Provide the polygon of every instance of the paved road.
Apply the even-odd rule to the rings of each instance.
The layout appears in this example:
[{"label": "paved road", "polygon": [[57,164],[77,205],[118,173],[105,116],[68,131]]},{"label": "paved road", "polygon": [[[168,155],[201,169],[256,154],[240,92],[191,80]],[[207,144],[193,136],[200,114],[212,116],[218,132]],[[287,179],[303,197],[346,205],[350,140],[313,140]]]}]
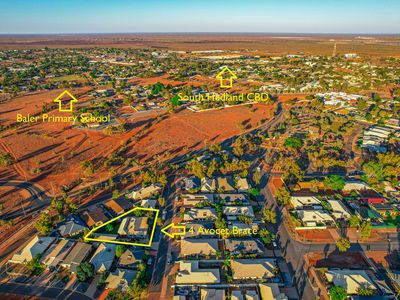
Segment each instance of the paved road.
[{"label": "paved road", "polygon": [[[42,188],[34,184],[29,182],[17,181],[0,181],[0,186],[10,186],[25,189],[29,192],[31,196],[29,208],[21,209],[15,212],[10,214],[6,214],[2,215],[2,219],[13,219],[23,215],[31,215],[35,212],[49,205],[52,199],[46,195]],[[5,240],[1,242],[2,246],[0,246],[0,265],[13,253],[17,250],[30,239],[31,239],[35,232],[35,230],[33,227],[33,222],[30,222],[17,232],[13,232],[11,236]],[[22,202],[21,205],[22,208]]]},{"label": "paved road", "polygon": [[[170,238],[160,232],[161,228],[159,226],[156,231],[155,236],[153,243],[158,242],[158,250],[153,271],[152,278],[149,289],[149,299],[159,299],[162,288],[163,279],[166,274],[166,270],[168,254],[170,247],[169,243],[171,242]],[[173,202],[175,199],[177,187],[176,182],[178,176],[172,175],[168,177],[168,182],[163,192],[163,196],[166,201],[166,206],[160,212],[167,211],[165,220],[163,224],[167,224],[171,223],[174,213],[173,209],[175,204]]]},{"label": "paved road", "polygon": [[4,283],[0,285],[0,294],[5,293],[30,296],[41,297],[51,299],[79,300],[90,300],[93,299],[79,292],[67,290],[59,289],[61,288],[39,286],[27,284],[11,283]]},{"label": "paved road", "polygon": [[[295,276],[295,281],[300,297],[305,300],[313,299],[314,295],[313,291],[304,270],[304,255],[309,252],[322,252],[327,254],[333,251],[337,251],[336,244],[314,244],[304,243],[294,240],[288,232],[282,219],[283,214],[282,211],[283,207],[279,207],[276,203],[266,183],[268,179],[265,173],[261,184],[265,186],[261,191],[266,201],[266,205],[274,209],[277,214],[277,221],[274,225],[274,232],[276,232],[277,241],[290,268]],[[352,243],[350,249],[347,251],[385,251],[389,252],[400,249],[399,239],[397,233],[394,233],[388,236],[388,240],[384,242],[360,243]]]}]

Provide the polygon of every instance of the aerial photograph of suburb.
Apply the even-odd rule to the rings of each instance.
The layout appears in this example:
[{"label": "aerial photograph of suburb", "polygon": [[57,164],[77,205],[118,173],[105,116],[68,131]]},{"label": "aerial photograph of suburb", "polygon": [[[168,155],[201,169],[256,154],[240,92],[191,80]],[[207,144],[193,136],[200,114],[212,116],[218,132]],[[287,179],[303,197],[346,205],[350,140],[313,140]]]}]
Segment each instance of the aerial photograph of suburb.
[{"label": "aerial photograph of suburb", "polygon": [[92,0],[0,0],[0,300],[400,300],[400,0]]}]

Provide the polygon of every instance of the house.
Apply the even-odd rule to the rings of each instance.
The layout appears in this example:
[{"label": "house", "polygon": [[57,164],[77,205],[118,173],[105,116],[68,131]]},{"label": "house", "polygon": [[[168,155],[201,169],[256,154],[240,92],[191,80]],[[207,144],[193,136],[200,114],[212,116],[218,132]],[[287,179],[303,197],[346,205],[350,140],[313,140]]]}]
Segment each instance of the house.
[{"label": "house", "polygon": [[81,214],[81,218],[87,225],[89,227],[99,226],[100,225],[108,220],[107,216],[105,215],[103,211],[100,207],[96,207],[94,210],[90,211],[87,210],[85,211]]},{"label": "house", "polygon": [[387,218],[392,216],[393,215],[397,215],[398,211],[398,209],[394,209],[394,208],[391,203],[373,203],[375,204],[370,204],[370,207],[377,211],[383,218]]},{"label": "house", "polygon": [[216,179],[202,178],[201,183],[201,192],[206,193],[211,193],[216,192],[217,188],[217,183]]},{"label": "house", "polygon": [[182,194],[181,197],[185,206],[195,206],[203,203],[210,204],[214,203],[214,195],[212,194]]},{"label": "house", "polygon": [[212,238],[216,236],[212,233],[208,234],[204,233],[205,234],[198,234],[199,230],[200,229],[204,230],[202,231],[213,229],[214,227],[214,223],[212,222],[198,222],[194,223],[185,223],[186,232],[185,237],[186,238]]},{"label": "house", "polygon": [[281,293],[279,286],[277,283],[264,283],[258,285],[259,293],[261,297],[261,300],[288,300],[289,298],[283,293]]},{"label": "house", "polygon": [[192,177],[184,178],[183,181],[183,189],[190,192],[191,191],[195,191],[199,190],[201,186],[201,182],[198,177],[194,176],[190,176]]},{"label": "house", "polygon": [[332,283],[336,286],[341,286],[346,290],[347,294],[351,295],[358,294],[358,290],[361,288],[368,288],[374,290],[378,290],[374,283],[374,282],[370,277],[365,270],[358,270],[343,269],[339,270],[330,270],[325,273],[325,278],[326,276],[327,281]]},{"label": "house", "polygon": [[252,218],[254,218],[254,214],[252,206],[224,206],[223,209],[223,213],[227,218],[229,220],[238,220],[240,216],[246,216]]},{"label": "house", "polygon": [[244,296],[243,295],[242,290],[233,290],[231,293],[231,300],[244,300]]},{"label": "house", "polygon": [[331,213],[335,220],[342,219],[346,220],[350,218],[351,214],[350,212],[343,202],[339,200],[327,200],[332,209],[332,211]]},{"label": "house", "polygon": [[152,209],[156,208],[157,202],[159,202],[155,199],[143,199],[140,204],[140,207],[145,208],[154,208]]},{"label": "house", "polygon": [[209,269],[203,268],[199,268],[199,261],[179,261],[179,269],[176,275],[176,284],[197,284],[220,283],[220,270],[215,268]]},{"label": "house", "polygon": [[201,220],[205,221],[209,220],[213,220],[217,219],[217,214],[215,209],[209,208],[191,208],[191,209],[185,212],[184,215],[184,221]]},{"label": "house", "polygon": [[186,239],[186,238],[180,241],[181,247],[180,254],[182,257],[199,256],[205,257],[206,256],[215,256],[218,250],[219,250],[218,245],[218,240],[216,239]]},{"label": "house", "polygon": [[127,218],[123,218],[118,230],[118,234],[122,236],[127,236],[127,237],[136,239],[140,238],[144,238],[147,236],[148,228],[149,228],[148,221],[148,217],[125,217]]},{"label": "house", "polygon": [[229,176],[225,177],[218,177],[217,180],[217,187],[219,192],[228,192],[226,193],[234,192],[236,191],[235,186],[233,179],[233,177]]},{"label": "house", "polygon": [[269,258],[262,259],[235,259],[231,261],[233,279],[238,280],[247,279],[251,279],[253,280],[270,278],[275,277],[275,271],[277,267],[276,260]]},{"label": "house", "polygon": [[133,191],[130,196],[132,198],[135,200],[140,200],[151,197],[152,196],[158,194],[162,189],[162,187],[158,184],[153,184],[151,185],[140,189],[136,191]]},{"label": "house", "polygon": [[362,190],[358,191],[359,197],[362,202],[366,204],[384,203],[388,201],[381,195],[375,191],[370,189],[368,190]]},{"label": "house", "polygon": [[56,268],[63,260],[75,244],[73,241],[65,239],[61,239],[58,244],[53,244],[43,255],[41,259],[41,263],[47,266],[49,269]]},{"label": "house", "polygon": [[250,186],[246,178],[237,177],[236,180],[236,188],[238,191],[239,192],[245,192],[249,190],[250,188]]},{"label": "house", "polygon": [[98,247],[93,255],[90,260],[90,263],[92,263],[94,267],[94,269],[97,273],[104,272],[109,270],[113,262],[115,256],[116,250],[116,245],[108,243],[107,244],[103,243],[101,243]]},{"label": "house", "polygon": [[206,288],[202,288],[200,291],[200,300],[225,300],[226,298],[224,289],[216,289]]},{"label": "house", "polygon": [[383,222],[381,214],[376,210],[374,209],[372,209],[366,206],[360,206],[359,209],[359,213],[360,217],[364,220],[371,220],[373,226],[374,225],[379,225]]},{"label": "house", "polygon": [[117,268],[115,271],[110,273],[105,282],[106,284],[106,289],[117,289],[121,291],[127,291],[136,277],[138,273],[138,271],[137,271],[122,269]]},{"label": "house", "polygon": [[[237,229],[248,231],[249,230],[256,232],[258,231],[259,227],[256,223],[247,223],[237,222],[233,221],[232,223],[228,225],[228,229],[232,231],[232,230]],[[248,236],[248,234],[245,234],[245,236]]]},{"label": "house", "polygon": [[92,249],[92,245],[81,242],[77,242],[61,264],[60,264],[62,267],[69,268],[72,273],[76,273],[76,269],[82,262],[86,261],[86,260],[90,253]]},{"label": "house", "polygon": [[292,196],[290,200],[291,204],[291,206],[295,209],[300,209],[317,207],[322,208],[321,205],[321,201],[315,197],[313,196]]},{"label": "house", "polygon": [[369,185],[364,182],[360,180],[346,180],[343,188],[343,192],[347,192],[365,190],[370,189]]},{"label": "house", "polygon": [[67,216],[65,220],[63,222],[59,223],[56,230],[57,230],[61,237],[71,237],[77,235],[81,233],[87,228],[85,224],[78,216],[72,214],[68,216]]},{"label": "house", "polygon": [[136,269],[138,266],[143,260],[145,252],[142,250],[135,250],[127,249],[121,256],[119,259],[117,264],[119,268],[121,268]]},{"label": "house", "polygon": [[239,194],[218,194],[217,196],[220,200],[220,201],[226,205],[247,205],[250,203],[248,198],[247,195],[241,193]]},{"label": "house", "polygon": [[247,300],[260,300],[258,293],[254,290],[247,290],[245,295],[246,299]]},{"label": "house", "polygon": [[333,219],[326,211],[322,210],[300,210],[296,212],[303,223],[305,227],[311,227],[319,225],[329,225],[334,223]]},{"label": "house", "polygon": [[230,252],[230,253],[235,255],[242,254],[262,254],[266,251],[260,239],[234,239],[230,238],[224,240],[225,248],[225,250]]},{"label": "house", "polygon": [[130,210],[132,207],[133,206],[132,203],[125,199],[121,197],[119,198],[110,200],[104,203],[105,206],[115,215],[119,215],[126,211]]},{"label": "house", "polygon": [[26,263],[30,261],[38,255],[42,255],[49,247],[55,240],[55,238],[53,237],[43,237],[35,236],[23,249],[13,255],[13,256],[9,261],[9,262],[16,263]]}]

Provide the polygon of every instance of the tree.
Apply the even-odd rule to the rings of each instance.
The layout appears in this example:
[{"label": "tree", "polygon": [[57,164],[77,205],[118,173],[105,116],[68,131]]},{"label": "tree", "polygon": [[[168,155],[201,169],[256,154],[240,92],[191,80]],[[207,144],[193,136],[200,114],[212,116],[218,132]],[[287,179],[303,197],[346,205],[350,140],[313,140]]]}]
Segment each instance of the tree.
[{"label": "tree", "polygon": [[261,181],[261,176],[262,178],[261,172],[258,170],[256,170],[253,175],[253,179],[256,184],[259,185]]},{"label": "tree", "polygon": [[6,220],[0,219],[0,227],[4,227],[3,226],[7,229],[10,229],[13,225],[13,221],[11,220]]},{"label": "tree", "polygon": [[218,166],[218,164],[216,160],[212,160],[209,166],[208,167],[207,172],[206,174],[208,178],[211,178],[213,175],[216,170],[217,172]]},{"label": "tree", "polygon": [[110,223],[105,226],[106,232],[111,233],[114,229],[114,228],[113,224]]},{"label": "tree", "polygon": [[81,167],[83,170],[85,176],[89,176],[93,174],[95,171],[95,169],[93,163],[90,161],[85,161],[81,163]]},{"label": "tree", "polygon": [[284,144],[286,148],[290,148],[297,149],[301,148],[303,146],[303,142],[300,138],[292,136],[293,137],[289,137],[285,140]]},{"label": "tree", "polygon": [[339,251],[342,252],[346,252],[350,247],[351,246],[350,243],[349,239],[348,239],[344,237],[340,238],[336,243],[336,245]]},{"label": "tree", "polygon": [[6,167],[12,164],[13,163],[13,159],[10,153],[6,153],[4,154],[0,154],[0,167]]},{"label": "tree", "polygon": [[116,248],[116,254],[115,254],[117,258],[120,258],[125,251],[126,249],[124,245],[117,245]]},{"label": "tree", "polygon": [[362,111],[366,109],[368,104],[367,105],[367,101],[364,99],[360,98],[357,103],[357,105],[358,109]]},{"label": "tree", "polygon": [[319,189],[320,183],[317,179],[314,179],[310,181],[310,191],[317,193],[318,193]]},{"label": "tree", "polygon": [[329,293],[331,300],[343,300],[347,299],[347,293],[345,289],[343,287],[339,286],[334,286],[329,289]]},{"label": "tree", "polygon": [[364,296],[366,297],[373,296],[374,294],[374,290],[371,288],[366,287],[364,288],[359,287],[357,290],[357,294],[360,296]]},{"label": "tree", "polygon": [[324,185],[327,189],[340,191],[344,188],[345,184],[345,181],[341,176],[337,175],[328,175],[323,182]]},{"label": "tree", "polygon": [[263,211],[263,218],[266,222],[274,224],[276,223],[276,212],[269,208],[265,207]]},{"label": "tree", "polygon": [[171,98],[170,103],[171,101],[171,104],[174,108],[179,106],[181,104],[180,99],[181,98],[177,95],[175,95],[175,96]]},{"label": "tree", "polygon": [[348,222],[349,222],[349,227],[354,228],[358,228],[360,224],[361,220],[360,219],[357,215],[351,215]]},{"label": "tree", "polygon": [[158,200],[159,205],[162,207],[164,207],[166,202],[165,203],[165,198],[163,197],[159,197]]},{"label": "tree", "polygon": [[267,246],[271,244],[273,239],[273,234],[269,232],[266,228],[259,230],[259,235],[264,245]]},{"label": "tree", "polygon": [[40,263],[41,254],[37,254],[33,259],[28,262],[26,266],[30,270],[31,274],[32,275],[36,276],[41,274],[44,271],[45,267],[44,265]]},{"label": "tree", "polygon": [[84,262],[77,266],[77,268],[76,273],[78,280],[82,282],[86,281],[94,276],[94,267],[91,263],[85,262]]},{"label": "tree", "polygon": [[360,229],[360,233],[361,239],[363,239],[364,240],[369,238],[371,234],[372,230],[372,226],[370,221],[368,220],[363,222],[362,223]]},{"label": "tree", "polygon": [[51,208],[55,210],[56,211],[58,215],[63,215],[65,207],[65,199],[63,198],[54,198],[51,203]]},{"label": "tree", "polygon": [[115,189],[112,194],[112,199],[116,199],[120,197],[120,192],[116,189]]},{"label": "tree", "polygon": [[276,197],[278,201],[278,203],[286,205],[290,203],[290,194],[285,187],[280,187],[276,192]]},{"label": "tree", "polygon": [[205,177],[205,172],[204,167],[197,159],[193,159],[187,164],[186,168],[190,170],[194,175],[201,179]]},{"label": "tree", "polygon": [[46,235],[50,233],[52,231],[53,227],[53,221],[51,216],[47,213],[42,213],[39,218],[36,222],[34,226],[42,235]]},{"label": "tree", "polygon": [[210,151],[215,152],[213,153],[218,153],[222,151],[222,146],[219,144],[213,144],[209,146]]},{"label": "tree", "polygon": [[107,295],[106,300],[128,300],[132,299],[132,298],[128,292],[121,291],[117,289],[112,289]]}]

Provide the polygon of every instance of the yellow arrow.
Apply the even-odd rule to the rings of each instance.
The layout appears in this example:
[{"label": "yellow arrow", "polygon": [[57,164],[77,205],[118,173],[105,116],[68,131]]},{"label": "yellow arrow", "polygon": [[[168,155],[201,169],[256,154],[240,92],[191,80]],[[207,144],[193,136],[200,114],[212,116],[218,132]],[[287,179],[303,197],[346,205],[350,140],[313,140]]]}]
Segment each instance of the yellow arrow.
[{"label": "yellow arrow", "polygon": [[[225,66],[221,71],[217,74],[216,79],[220,79],[220,87],[225,88],[232,88],[233,83],[233,79],[237,79],[237,78],[236,74],[232,72],[229,68]],[[229,80],[229,84],[225,84],[224,81],[225,80]],[[227,75],[228,75],[228,77],[224,76]]]},{"label": "yellow arrow", "polygon": [[[176,225],[173,223],[171,223],[165,227],[161,229],[161,232],[168,236],[168,237],[173,238],[176,236],[186,235],[186,227],[182,225]],[[179,232],[173,232],[172,234],[167,231],[171,228],[173,229],[177,229],[181,231]]]}]

